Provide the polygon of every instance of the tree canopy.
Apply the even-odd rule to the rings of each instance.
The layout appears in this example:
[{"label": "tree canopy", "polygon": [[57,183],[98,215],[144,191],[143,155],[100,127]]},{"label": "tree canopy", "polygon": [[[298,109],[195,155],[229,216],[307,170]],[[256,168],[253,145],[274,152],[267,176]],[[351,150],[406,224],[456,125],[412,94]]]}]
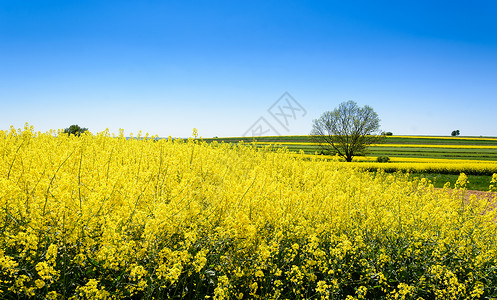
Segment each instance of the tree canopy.
[{"label": "tree canopy", "polygon": [[384,134],[380,132],[380,120],[376,112],[370,106],[358,107],[354,100],[341,103],[335,110],[323,113],[321,117],[313,121],[313,128],[311,132],[311,136],[314,141],[320,143],[321,147],[330,152],[335,153],[342,157],[348,162],[352,161],[353,156],[364,155],[369,145],[382,142],[384,138]]},{"label": "tree canopy", "polygon": [[73,134],[74,135],[79,136],[83,133],[89,130],[87,129],[89,128],[83,128],[78,125],[72,125],[69,127],[64,129],[64,133],[65,133],[69,135]]}]

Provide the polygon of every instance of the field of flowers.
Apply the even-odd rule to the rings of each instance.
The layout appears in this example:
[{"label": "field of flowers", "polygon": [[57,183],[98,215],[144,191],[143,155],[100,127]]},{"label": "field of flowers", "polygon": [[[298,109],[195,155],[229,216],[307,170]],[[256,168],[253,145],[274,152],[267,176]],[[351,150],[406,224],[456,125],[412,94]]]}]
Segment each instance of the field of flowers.
[{"label": "field of flowers", "polygon": [[[413,152],[407,152],[405,157],[400,157],[392,156],[388,164],[376,162],[377,156],[358,156],[354,157],[353,163],[357,168],[368,171],[374,171],[381,170],[387,172],[410,172],[421,173],[419,172],[442,174],[457,174],[462,173],[474,175],[491,175],[497,172],[497,161],[490,159],[482,160],[474,159],[481,155],[478,151],[491,150],[490,154],[494,155],[497,150],[497,146],[493,145],[431,145],[427,144],[423,145],[417,144],[385,144],[381,145],[372,145],[371,148],[406,149],[417,149]],[[333,159],[333,156],[327,155],[320,155],[315,150],[315,154],[309,154],[309,149],[316,150],[312,148],[305,147],[320,145],[316,143],[284,142],[273,144],[265,142],[251,142],[250,144],[259,146],[266,145],[271,145],[274,147],[285,147],[291,150],[295,151],[307,149],[306,157],[313,157],[325,159]],[[438,151],[449,151],[455,149],[461,149],[465,151],[469,151],[471,159],[437,158],[433,158],[429,156],[437,156],[432,153],[424,153],[430,149],[441,149]],[[394,151],[388,150],[380,153],[387,155],[391,153],[394,155],[399,154]],[[450,152],[445,154],[447,156]],[[420,157],[415,156],[420,155]]]},{"label": "field of flowers", "polygon": [[430,162],[430,159],[426,159],[422,162],[393,162],[387,163],[365,162],[356,163],[352,162],[358,168],[369,171],[376,171],[381,170],[387,172],[395,172],[399,171],[404,172],[419,172],[443,174],[454,174],[461,173],[479,175],[492,175],[493,173],[497,173],[497,162],[476,161],[456,162],[444,161],[446,162]]},{"label": "field of flowers", "polygon": [[491,175],[497,172],[497,161],[461,160],[463,159],[442,159],[422,158],[410,157],[406,158],[392,157],[388,163],[377,163],[377,157],[368,157],[360,156],[354,157],[353,162],[347,163],[337,157],[320,155],[306,154],[292,154],[295,156],[301,156],[317,160],[334,160],[341,161],[345,164],[352,166],[359,170],[370,171],[399,172],[408,172],[419,173],[421,172],[443,174],[457,174],[464,173],[470,175]]},{"label": "field of flowers", "polygon": [[[290,154],[285,148],[258,147],[242,144],[206,143],[194,138],[186,140],[160,139],[144,136],[131,139],[112,135],[107,131],[96,134],[86,133],[79,137],[54,132],[40,133],[27,126],[23,129],[0,132],[0,299],[16,299],[30,297],[36,299],[172,299],[176,298],[255,299],[485,299],[497,297],[497,215],[489,199],[473,197],[464,201],[466,178],[462,173],[456,190],[436,189],[424,180],[411,180],[407,175],[364,171],[347,164]],[[496,174],[490,184],[497,186]]]}]

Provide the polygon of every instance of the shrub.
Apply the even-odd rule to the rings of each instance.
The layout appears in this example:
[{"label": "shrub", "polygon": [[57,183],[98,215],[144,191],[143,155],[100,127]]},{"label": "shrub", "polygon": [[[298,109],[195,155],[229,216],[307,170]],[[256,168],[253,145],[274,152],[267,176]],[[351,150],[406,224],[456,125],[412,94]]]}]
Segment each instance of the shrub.
[{"label": "shrub", "polygon": [[384,163],[391,161],[389,160],[391,159],[387,156],[381,156],[377,157],[377,162]]},{"label": "shrub", "polygon": [[65,133],[69,135],[73,134],[74,135],[79,136],[83,133],[89,130],[87,129],[89,128],[83,128],[78,125],[72,125],[69,127],[64,129],[64,133]]},{"label": "shrub", "polygon": [[459,136],[460,135],[460,131],[458,130],[454,130],[453,132],[452,130],[451,136]]}]

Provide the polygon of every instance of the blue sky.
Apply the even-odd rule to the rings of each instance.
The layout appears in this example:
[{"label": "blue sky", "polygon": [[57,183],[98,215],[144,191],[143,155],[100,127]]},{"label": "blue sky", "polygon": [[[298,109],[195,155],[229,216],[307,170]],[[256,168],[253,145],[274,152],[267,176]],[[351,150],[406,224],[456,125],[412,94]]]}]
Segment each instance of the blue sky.
[{"label": "blue sky", "polygon": [[63,128],[75,123],[96,132],[109,128],[114,134],[122,127],[126,133],[147,132],[164,136],[190,136],[194,126],[202,137],[252,135],[257,128],[268,134],[309,134],[313,120],[347,100],[372,107],[380,116],[382,129],[400,135],[448,135],[457,128],[464,135],[497,137],[497,1],[189,1],[69,1],[2,0],[0,7],[0,128],[22,127],[26,121],[41,131]]}]

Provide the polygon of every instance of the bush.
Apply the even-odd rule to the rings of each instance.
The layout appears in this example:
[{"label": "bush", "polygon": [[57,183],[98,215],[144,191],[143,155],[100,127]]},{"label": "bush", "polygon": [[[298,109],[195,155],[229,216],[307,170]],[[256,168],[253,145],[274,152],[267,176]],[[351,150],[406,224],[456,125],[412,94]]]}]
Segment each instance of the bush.
[{"label": "bush", "polygon": [[391,136],[394,134],[391,132],[386,132],[385,135],[387,136]]},{"label": "bush", "polygon": [[74,135],[79,136],[83,133],[89,130],[87,129],[89,128],[83,128],[78,125],[72,125],[69,127],[64,129],[64,133],[65,133],[69,135],[73,134]]},{"label": "bush", "polygon": [[377,162],[383,163],[391,161],[389,160],[391,159],[387,156],[381,156],[377,157]]},{"label": "bush", "polygon": [[391,161],[389,160],[391,159],[387,156],[381,156],[377,157],[377,162],[383,163]]},{"label": "bush", "polygon": [[459,136],[460,135],[460,131],[458,130],[454,130],[453,132],[452,130],[451,136]]}]

